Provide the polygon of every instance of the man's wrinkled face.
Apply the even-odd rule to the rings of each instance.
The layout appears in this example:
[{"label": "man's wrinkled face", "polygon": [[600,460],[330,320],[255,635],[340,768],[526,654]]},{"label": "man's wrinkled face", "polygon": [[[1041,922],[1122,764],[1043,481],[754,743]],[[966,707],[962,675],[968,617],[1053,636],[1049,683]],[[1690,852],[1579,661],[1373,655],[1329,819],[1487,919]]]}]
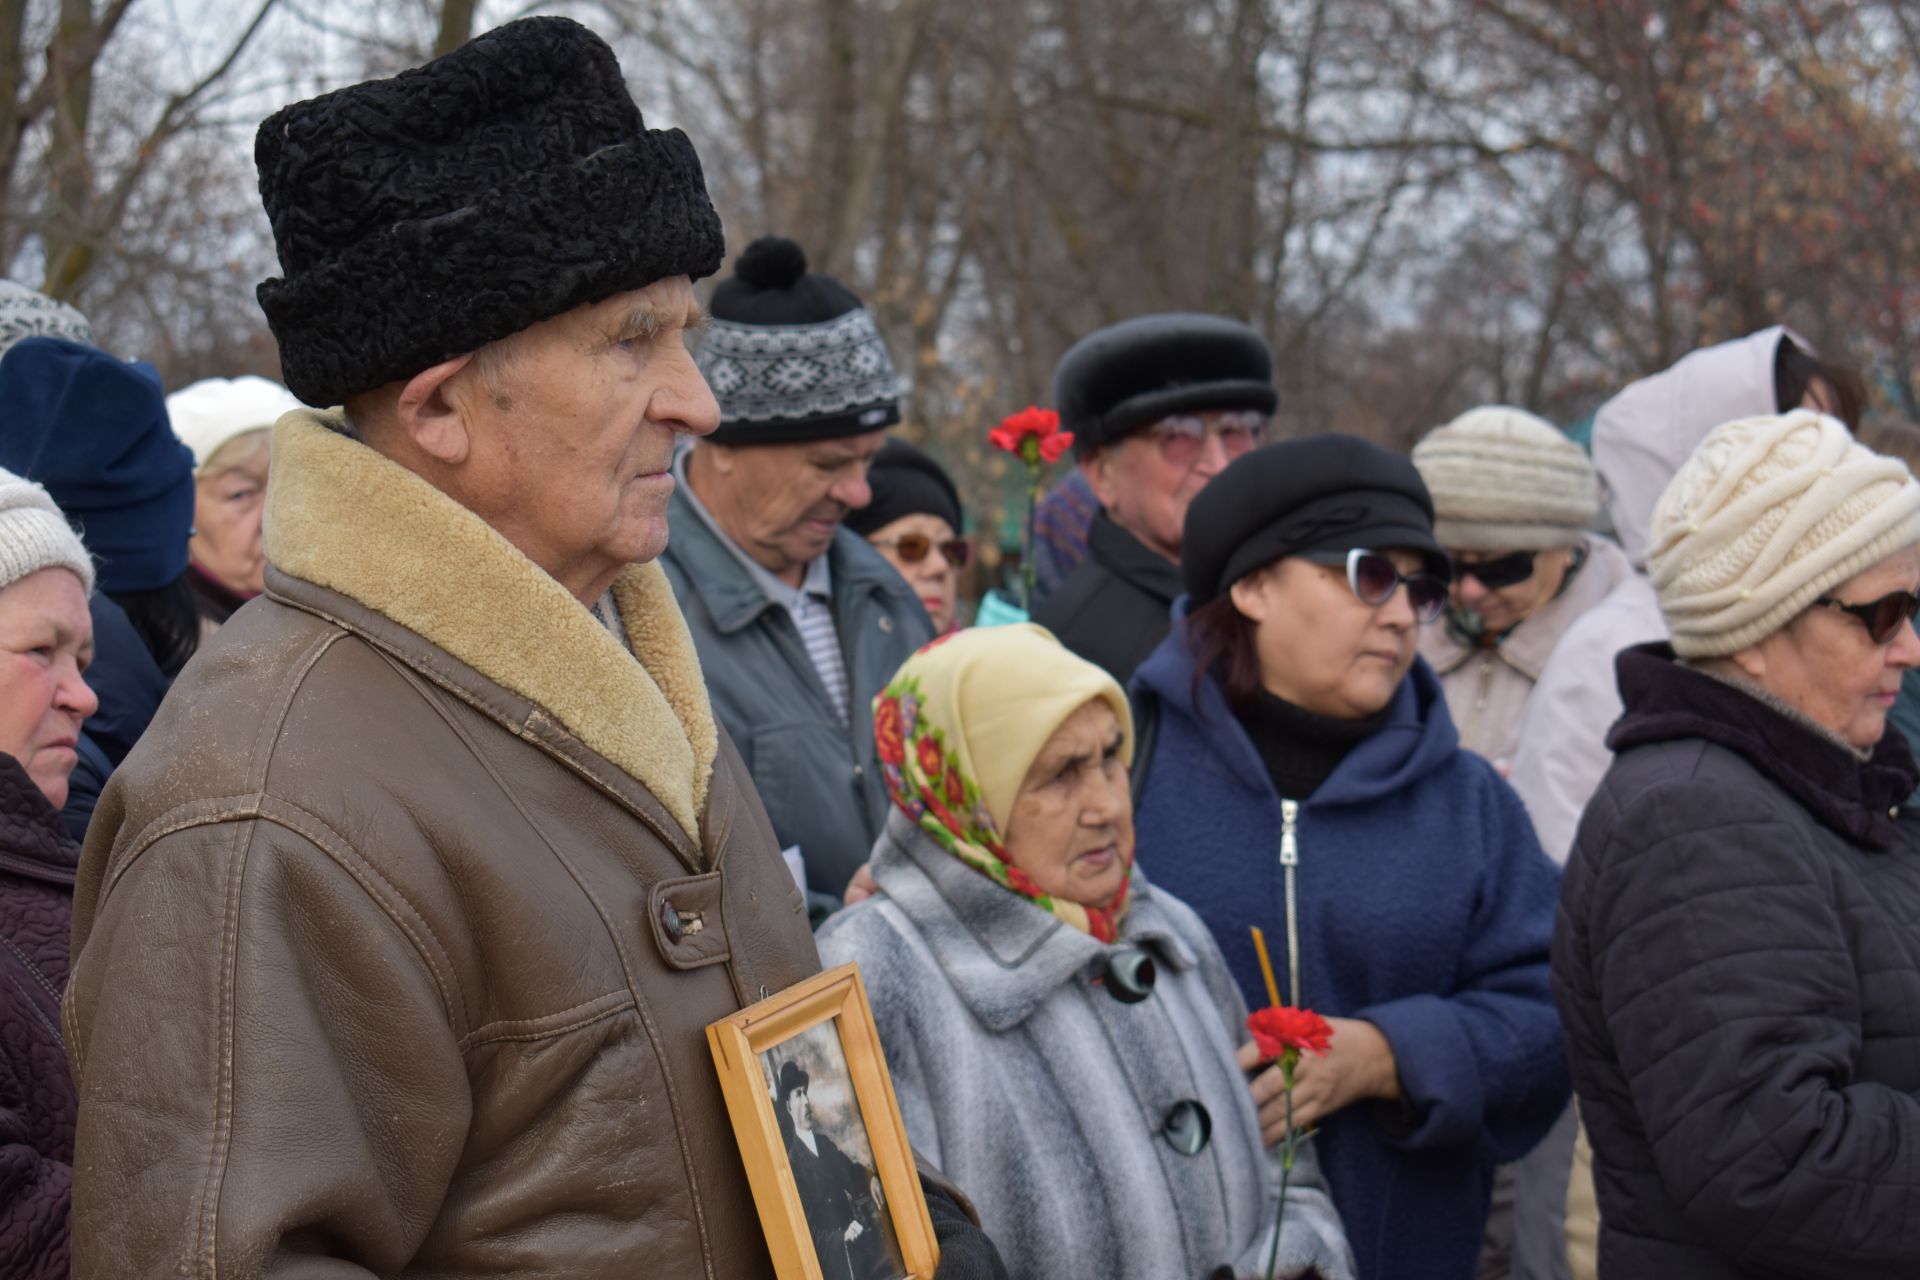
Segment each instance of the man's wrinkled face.
[{"label": "man's wrinkled face", "polygon": [[618,566],[654,559],[668,544],[667,505],[675,482],[669,472],[677,434],[705,434],[717,427],[719,410],[686,345],[686,334],[703,320],[690,280],[682,275],[580,307],[530,327],[510,340],[496,369],[479,362],[461,371],[457,399],[474,448],[464,502],[562,583],[592,579]]},{"label": "man's wrinkled face", "polygon": [[707,504],[733,539],[756,561],[776,575],[790,573],[826,553],[842,520],[852,511],[866,506],[871,499],[866,471],[887,437],[884,429],[838,439],[793,443],[735,446],[703,445],[718,483]]}]

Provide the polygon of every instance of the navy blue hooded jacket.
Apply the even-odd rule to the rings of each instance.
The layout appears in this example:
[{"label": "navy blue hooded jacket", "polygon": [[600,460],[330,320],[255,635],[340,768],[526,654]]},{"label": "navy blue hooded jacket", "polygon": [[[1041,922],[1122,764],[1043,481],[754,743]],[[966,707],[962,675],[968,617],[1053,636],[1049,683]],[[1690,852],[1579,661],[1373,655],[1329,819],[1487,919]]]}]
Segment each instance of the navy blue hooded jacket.
[{"label": "navy blue hooded jacket", "polygon": [[[1379,1027],[1394,1051],[1404,1102],[1356,1104],[1327,1119],[1314,1140],[1364,1280],[1466,1280],[1473,1275],[1488,1211],[1493,1166],[1523,1155],[1547,1132],[1570,1096],[1560,1026],[1549,988],[1549,944],[1558,892],[1558,870],[1542,852],[1520,800],[1485,761],[1461,748],[1436,677],[1419,659],[1394,696],[1385,726],[1354,748],[1303,804],[1296,821],[1301,1002],[1323,1015],[1364,1019]],[[1134,696],[1157,721],[1136,819],[1137,857],[1153,883],[1189,903],[1210,926],[1251,1008],[1269,1002],[1248,928],[1263,928],[1284,998],[1288,988],[1284,886],[1279,857],[1283,805],[1254,746],[1210,676],[1194,704],[1194,664],[1177,627],[1134,676]]]}]

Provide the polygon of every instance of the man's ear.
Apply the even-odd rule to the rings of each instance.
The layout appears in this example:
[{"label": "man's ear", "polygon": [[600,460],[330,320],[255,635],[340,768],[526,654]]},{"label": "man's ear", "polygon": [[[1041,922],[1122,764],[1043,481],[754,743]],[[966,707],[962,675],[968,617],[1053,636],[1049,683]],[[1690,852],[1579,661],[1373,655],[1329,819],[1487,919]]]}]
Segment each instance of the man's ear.
[{"label": "man's ear", "polygon": [[465,461],[472,447],[465,410],[474,391],[455,377],[473,360],[471,353],[437,364],[415,375],[404,384],[394,410],[396,424],[416,448],[445,464],[457,465]]},{"label": "man's ear", "polygon": [[1109,474],[1110,452],[1104,448],[1095,448],[1079,459],[1079,466],[1095,495],[1103,507],[1111,510],[1114,500]]}]

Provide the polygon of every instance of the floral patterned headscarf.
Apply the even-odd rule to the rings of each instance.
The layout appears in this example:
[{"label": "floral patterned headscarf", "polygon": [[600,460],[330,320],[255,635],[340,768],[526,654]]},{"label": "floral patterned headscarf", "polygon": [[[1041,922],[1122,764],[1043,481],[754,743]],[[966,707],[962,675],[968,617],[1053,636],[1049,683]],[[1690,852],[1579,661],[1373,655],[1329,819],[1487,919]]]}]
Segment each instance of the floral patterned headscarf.
[{"label": "floral patterned headscarf", "polygon": [[[1086,702],[1103,698],[1112,708],[1124,734],[1122,760],[1131,765],[1134,733],[1125,694],[1106,672],[1067,651],[1044,627],[1023,625],[971,629],[936,640],[909,659],[874,701],[874,723],[879,757],[892,802],[942,848],[1002,886],[1101,941],[1113,941],[1127,904],[1130,876],[1109,908],[1093,908],[1049,895],[1010,861],[1001,836],[1025,773],[1060,725]],[[1133,850],[1122,850],[1130,872]]]}]

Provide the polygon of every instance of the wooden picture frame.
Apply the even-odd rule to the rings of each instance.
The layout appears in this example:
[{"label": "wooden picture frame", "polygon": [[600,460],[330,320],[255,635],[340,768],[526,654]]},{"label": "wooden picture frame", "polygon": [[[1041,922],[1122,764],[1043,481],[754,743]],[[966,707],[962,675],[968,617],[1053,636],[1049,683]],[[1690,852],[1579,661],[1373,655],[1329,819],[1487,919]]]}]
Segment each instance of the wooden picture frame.
[{"label": "wooden picture frame", "polygon": [[[940,1255],[912,1153],[858,967],[850,963],[817,975],[706,1028],[732,1125],[778,1280],[868,1280],[891,1275],[900,1280],[933,1280]],[[860,1201],[857,1174],[870,1171],[867,1191],[877,1182],[879,1194]],[[859,1146],[866,1146],[870,1165],[860,1159]]]}]

